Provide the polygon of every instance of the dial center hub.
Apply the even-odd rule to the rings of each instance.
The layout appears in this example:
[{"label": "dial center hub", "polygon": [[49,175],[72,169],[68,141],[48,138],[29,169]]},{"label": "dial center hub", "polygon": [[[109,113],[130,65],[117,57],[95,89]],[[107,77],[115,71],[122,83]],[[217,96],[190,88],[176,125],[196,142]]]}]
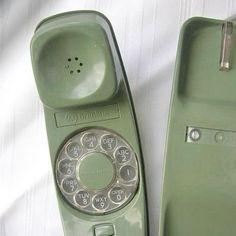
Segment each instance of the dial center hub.
[{"label": "dial center hub", "polygon": [[109,186],[113,181],[115,177],[115,169],[109,157],[102,153],[98,152],[92,152],[94,153],[89,153],[77,164],[76,169],[76,176],[78,180],[82,183],[82,185],[88,189],[99,190],[99,189],[103,189]]}]

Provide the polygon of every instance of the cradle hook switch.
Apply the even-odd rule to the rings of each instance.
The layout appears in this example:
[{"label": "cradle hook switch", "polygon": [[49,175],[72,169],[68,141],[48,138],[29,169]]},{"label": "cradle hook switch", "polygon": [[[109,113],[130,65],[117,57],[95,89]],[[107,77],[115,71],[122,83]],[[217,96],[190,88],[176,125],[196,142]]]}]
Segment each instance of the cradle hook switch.
[{"label": "cradle hook switch", "polygon": [[226,71],[230,70],[231,64],[231,54],[232,40],[233,26],[233,22],[229,21],[225,21],[222,26],[222,31],[221,46],[220,61],[219,65],[219,69],[222,71]]}]

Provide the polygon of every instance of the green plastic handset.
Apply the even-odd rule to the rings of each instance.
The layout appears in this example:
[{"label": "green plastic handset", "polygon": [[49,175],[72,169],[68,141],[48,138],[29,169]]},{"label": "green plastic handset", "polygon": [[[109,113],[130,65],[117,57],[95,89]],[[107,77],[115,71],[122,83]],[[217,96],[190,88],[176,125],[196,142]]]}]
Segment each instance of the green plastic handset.
[{"label": "green plastic handset", "polygon": [[108,20],[101,13],[90,11],[80,11],[61,14],[48,18],[40,23],[36,30],[31,43],[32,64],[39,94],[44,106],[45,116],[51,159],[57,192],[58,200],[65,236],[107,236],[114,235],[123,236],[127,235],[141,236],[148,235],[147,205],[146,198],[143,161],[135,116],[128,83],[112,28]]},{"label": "green plastic handset", "polygon": [[160,224],[160,236],[220,236],[224,235],[231,236],[236,236],[236,226],[235,222],[236,214],[236,100],[236,45],[235,22],[201,18],[192,18],[185,23],[180,35],[172,94],[167,141],[163,191]]}]

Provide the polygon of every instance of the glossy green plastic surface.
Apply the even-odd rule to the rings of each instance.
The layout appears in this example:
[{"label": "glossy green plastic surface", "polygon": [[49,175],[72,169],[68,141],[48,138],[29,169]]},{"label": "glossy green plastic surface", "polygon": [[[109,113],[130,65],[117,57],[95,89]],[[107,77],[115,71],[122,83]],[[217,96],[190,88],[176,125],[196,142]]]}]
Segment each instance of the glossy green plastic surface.
[{"label": "glossy green plastic surface", "polygon": [[[90,11],[80,11],[61,14],[48,18],[39,25],[32,40],[31,48],[33,68],[38,90],[44,106],[49,146],[53,172],[55,168],[55,160],[60,149],[66,141],[76,133],[87,128],[102,128],[111,130],[119,134],[131,145],[137,156],[139,167],[139,187],[133,199],[129,203],[119,210],[108,214],[98,215],[85,214],[71,207],[65,200],[57,187],[56,188],[59,205],[65,236],[95,236],[95,225],[100,235],[109,233],[111,228],[99,227],[105,225],[113,225],[115,235],[123,236],[128,235],[143,236],[148,235],[148,221],[143,162],[134,111],[127,80],[112,28],[108,20],[101,13]],[[92,183],[91,180],[86,180],[86,184],[90,184],[95,187],[104,185],[104,178],[97,183]],[[102,160],[106,165],[110,165],[104,159]],[[107,178],[111,178],[110,171]],[[85,169],[91,168],[86,165]],[[67,72],[73,70],[72,74]]]},{"label": "glossy green plastic surface", "polygon": [[[235,222],[236,214],[236,141],[235,137],[236,125],[235,119],[236,115],[236,33],[234,32],[232,40],[232,59],[231,63],[232,69],[227,72],[219,70],[219,62],[221,46],[221,33],[223,21],[203,18],[192,18],[184,24],[180,36],[170,110],[165,162],[163,190],[160,225],[160,236],[220,236],[224,235],[231,236],[236,236],[236,226]],[[187,127],[197,127],[199,133],[193,133],[194,142],[188,142]]]}]

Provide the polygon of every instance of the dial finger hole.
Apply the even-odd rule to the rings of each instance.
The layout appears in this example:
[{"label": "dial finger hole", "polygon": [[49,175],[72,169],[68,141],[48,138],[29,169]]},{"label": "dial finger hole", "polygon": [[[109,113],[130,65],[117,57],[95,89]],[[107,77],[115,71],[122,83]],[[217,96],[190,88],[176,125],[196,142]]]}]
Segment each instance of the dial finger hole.
[{"label": "dial finger hole", "polygon": [[120,172],[120,176],[124,181],[128,182],[134,180],[134,179],[136,176],[136,170],[133,166],[127,165],[122,167],[121,166]]},{"label": "dial finger hole", "polygon": [[71,161],[70,159],[64,159],[60,161],[59,166],[58,168],[60,173],[64,175],[73,175],[75,171],[75,161]]},{"label": "dial finger hole", "polygon": [[110,151],[111,151],[116,147],[117,141],[116,137],[112,135],[108,134],[106,135],[104,135],[101,139],[101,145],[104,150],[109,152]]},{"label": "dial finger hole", "polygon": [[96,148],[98,141],[97,134],[95,133],[86,133],[82,138],[82,142],[84,146],[88,149],[92,149]]},{"label": "dial finger hole", "polygon": [[104,210],[108,207],[109,201],[107,195],[103,194],[97,194],[93,199],[93,206],[98,210]]},{"label": "dial finger hole", "polygon": [[79,186],[79,184],[77,180],[77,179],[70,177],[65,179],[62,182],[62,187],[65,192],[69,194],[73,193],[78,190]]},{"label": "dial finger hole", "polygon": [[125,195],[126,195],[125,191],[126,190],[120,187],[115,187],[111,189],[109,195],[111,200],[115,203],[120,203],[125,200]]},{"label": "dial finger hole", "polygon": [[82,207],[85,207],[89,205],[91,201],[91,197],[90,195],[87,191],[83,190],[80,191],[76,193],[74,198],[76,203]]},{"label": "dial finger hole", "polygon": [[118,162],[118,163],[122,164],[128,162],[131,158],[131,150],[129,148],[125,147],[120,147],[116,150],[115,155],[115,157]]},{"label": "dial finger hole", "polygon": [[80,143],[74,142],[72,142],[68,144],[66,148],[67,155],[72,158],[76,158],[80,157],[80,156],[82,153],[82,147],[78,144]]}]

